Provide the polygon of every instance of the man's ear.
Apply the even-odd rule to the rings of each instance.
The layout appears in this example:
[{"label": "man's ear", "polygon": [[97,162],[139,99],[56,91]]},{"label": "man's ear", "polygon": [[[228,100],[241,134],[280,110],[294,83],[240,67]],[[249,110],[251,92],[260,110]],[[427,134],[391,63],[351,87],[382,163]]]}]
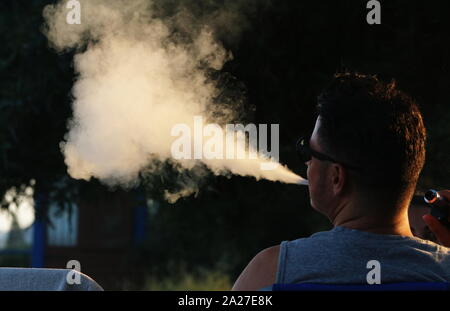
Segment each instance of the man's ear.
[{"label": "man's ear", "polygon": [[331,169],[331,178],[333,193],[334,195],[338,195],[342,193],[347,182],[348,175],[345,168],[340,164],[334,163],[333,162]]}]

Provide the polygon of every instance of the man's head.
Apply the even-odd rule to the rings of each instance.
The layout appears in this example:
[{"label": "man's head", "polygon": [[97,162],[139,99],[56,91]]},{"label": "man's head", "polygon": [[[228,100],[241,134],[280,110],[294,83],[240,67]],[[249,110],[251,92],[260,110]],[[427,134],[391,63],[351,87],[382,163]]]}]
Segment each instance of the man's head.
[{"label": "man's head", "polygon": [[415,102],[407,95],[396,88],[395,82],[385,84],[373,76],[350,73],[336,74],[332,81],[323,91],[318,98],[318,115],[313,133],[310,139],[310,149],[333,158],[336,162],[320,160],[314,157],[308,163],[308,177],[310,186],[311,204],[317,210],[332,218],[338,208],[348,201],[369,202],[368,206],[360,207],[366,209],[367,215],[396,215],[411,199],[425,159],[425,147],[426,133],[421,114]]}]

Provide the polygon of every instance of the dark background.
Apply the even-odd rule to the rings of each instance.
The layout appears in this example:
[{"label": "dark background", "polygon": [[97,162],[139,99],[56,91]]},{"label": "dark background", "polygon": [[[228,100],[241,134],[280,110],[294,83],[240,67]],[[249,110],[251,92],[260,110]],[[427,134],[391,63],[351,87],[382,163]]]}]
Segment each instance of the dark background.
[{"label": "dark background", "polygon": [[[256,123],[280,123],[280,160],[296,172],[301,171],[301,164],[295,156],[294,145],[296,138],[313,127],[316,96],[335,72],[348,69],[377,75],[384,80],[396,79],[400,88],[412,95],[420,105],[428,132],[427,161],[418,186],[418,193],[429,187],[440,189],[449,188],[450,156],[450,106],[448,92],[450,86],[449,1],[382,1],[381,25],[367,25],[366,20],[366,1],[276,0],[255,2],[254,8],[243,13],[247,23],[241,33],[232,40],[222,33],[220,38],[235,57],[221,72],[235,79],[235,84],[245,90],[245,121]],[[198,196],[183,199],[172,205],[164,202],[150,215],[148,237],[140,248],[130,253],[130,266],[139,263],[139,274],[159,278],[179,272],[219,271],[233,280],[255,254],[263,248],[329,228],[327,220],[310,209],[307,188],[240,177],[210,177]],[[0,6],[0,192],[27,184],[32,179],[36,180],[35,189],[49,192],[63,207],[75,197],[80,189],[98,189],[98,182],[77,182],[68,177],[59,145],[67,131],[66,124],[71,115],[70,92],[74,77],[70,53],[58,55],[50,49],[40,30],[43,23],[42,10],[51,0],[1,0]],[[161,195],[159,184],[143,185],[148,197],[157,198]],[[219,7],[223,1],[208,1]],[[142,280],[137,278],[130,283],[142,284]],[[194,9],[201,10],[203,5],[197,4]]]}]

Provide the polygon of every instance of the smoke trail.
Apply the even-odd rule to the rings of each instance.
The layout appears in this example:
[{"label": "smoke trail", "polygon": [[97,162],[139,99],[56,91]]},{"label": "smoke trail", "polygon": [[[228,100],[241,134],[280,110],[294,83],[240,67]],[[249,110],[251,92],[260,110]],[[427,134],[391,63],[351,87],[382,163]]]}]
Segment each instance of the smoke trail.
[{"label": "smoke trail", "polygon": [[[216,102],[219,92],[218,84],[208,77],[208,72],[220,70],[226,61],[232,57],[214,37],[214,29],[218,22],[235,24],[236,14],[215,13],[198,21],[187,10],[180,8],[169,17],[158,17],[158,11],[152,0],[78,0],[81,4],[81,24],[67,24],[66,19],[68,11],[65,0],[46,7],[43,12],[46,22],[45,33],[52,47],[58,51],[75,50],[74,65],[77,76],[73,89],[73,118],[69,123],[69,131],[61,144],[69,174],[74,178],[88,180],[95,177],[110,185],[129,185],[135,183],[141,171],[152,173],[148,163],[155,160],[162,161],[171,157],[171,144],[175,138],[170,135],[174,124],[192,124],[194,116],[204,116],[206,120],[221,124],[232,121],[236,110]],[[215,160],[202,162],[216,174],[230,173],[293,183],[300,182],[300,177],[281,166],[274,171],[261,171],[255,161],[245,160]],[[191,183],[178,193],[166,195],[173,201],[180,196],[188,195],[198,190]],[[198,169],[198,160],[184,160],[179,162],[183,169]],[[214,20],[216,24],[206,24],[206,20]],[[220,116],[212,113],[220,110]]]}]

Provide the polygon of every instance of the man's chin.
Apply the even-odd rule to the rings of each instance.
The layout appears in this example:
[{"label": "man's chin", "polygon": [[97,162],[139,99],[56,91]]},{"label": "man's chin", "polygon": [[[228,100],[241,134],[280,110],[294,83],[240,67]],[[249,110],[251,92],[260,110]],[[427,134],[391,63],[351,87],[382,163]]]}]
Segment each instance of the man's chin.
[{"label": "man's chin", "polygon": [[312,200],[310,200],[310,204],[313,209],[318,212],[321,213],[320,209],[318,209]]},{"label": "man's chin", "polygon": [[318,205],[314,204],[315,203],[311,200],[310,199],[310,204],[312,208],[312,209],[321,214],[328,217],[326,211],[321,209],[319,209],[321,208],[316,206]]}]

